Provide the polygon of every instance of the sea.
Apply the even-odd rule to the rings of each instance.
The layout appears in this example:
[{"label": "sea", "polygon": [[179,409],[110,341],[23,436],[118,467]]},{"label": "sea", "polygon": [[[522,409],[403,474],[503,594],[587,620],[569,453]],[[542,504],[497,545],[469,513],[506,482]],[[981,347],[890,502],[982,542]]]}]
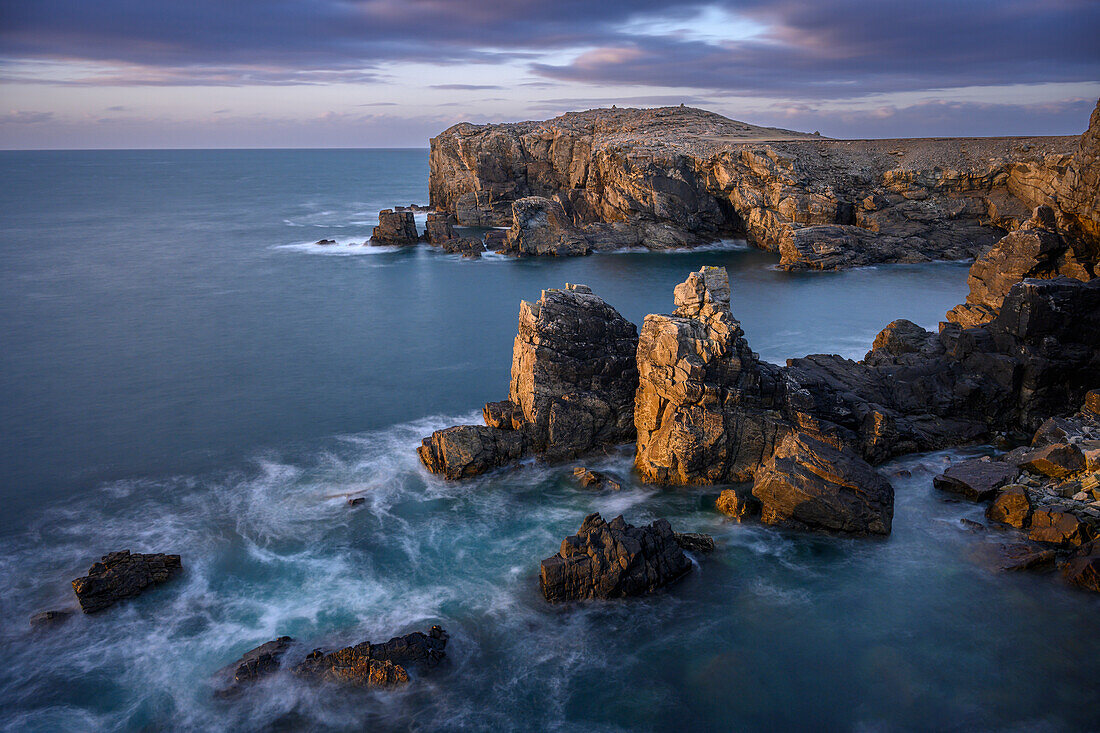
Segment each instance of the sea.
[{"label": "sea", "polygon": [[[618,251],[577,258],[461,258],[424,245],[406,248],[364,247],[383,207],[427,203],[427,150],[0,151],[0,554],[0,729],[12,731],[332,731],[359,730],[626,731],[1079,731],[1100,730],[1100,597],[1069,588],[1054,575],[997,573],[991,556],[1016,535],[983,524],[982,508],[935,491],[931,478],[956,459],[991,452],[984,446],[903,457],[882,467],[897,489],[893,534],[885,539],[851,539],[729,522],[712,509],[720,487],[658,488],[632,475],[630,447],[583,463],[621,477],[622,491],[592,491],[573,483],[572,465],[530,461],[461,483],[441,480],[420,467],[414,448],[435,429],[478,420],[481,404],[506,397],[519,304],[548,288],[583,282],[633,322],[672,309],[672,288],[704,264],[728,268],[734,315],[761,358],[778,363],[814,352],[861,358],[882,326],[902,316],[931,329],[966,295],[967,263],[880,266],[833,273],[779,272],[776,256],[731,239],[688,252]],[[644,599],[551,606],[538,593],[537,568],[592,511],[638,524],[665,516],[677,530],[712,533],[718,546],[684,581]],[[297,655],[426,629],[437,623],[450,633],[446,663],[398,690],[366,691],[310,685],[280,674],[229,700],[215,696],[223,669],[246,650],[283,634],[295,637]],[[108,551],[180,553],[185,570],[179,577],[115,608],[34,631],[28,620],[38,610],[75,608],[70,582]]]}]

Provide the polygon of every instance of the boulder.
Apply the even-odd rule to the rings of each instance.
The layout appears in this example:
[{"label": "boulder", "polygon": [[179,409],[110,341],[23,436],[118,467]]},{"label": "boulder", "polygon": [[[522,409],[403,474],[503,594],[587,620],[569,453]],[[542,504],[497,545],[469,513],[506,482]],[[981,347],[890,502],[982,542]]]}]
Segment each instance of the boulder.
[{"label": "boulder", "polygon": [[984,501],[993,497],[1000,488],[1013,482],[1020,473],[1016,467],[1006,462],[978,458],[964,461],[953,465],[941,475],[933,478],[933,484],[937,489],[961,495],[971,501]]},{"label": "boulder", "polygon": [[528,444],[525,430],[506,430],[489,426],[463,425],[439,430],[423,440],[417,451],[420,460],[427,469],[448,479],[468,478],[485,472],[522,457],[527,452]]},{"label": "boulder", "polygon": [[591,253],[590,243],[581,230],[574,226],[559,202],[541,197],[533,196],[520,199],[512,203],[513,221],[505,240],[504,251],[512,254],[526,255],[581,256]]},{"label": "boulder", "polygon": [[457,235],[452,226],[449,215],[437,212],[427,214],[424,238],[429,244],[436,245],[441,245],[449,240],[456,239]]},{"label": "boulder", "polygon": [[1020,484],[1011,484],[1006,486],[997,494],[995,500],[986,508],[986,516],[991,520],[1009,525],[1018,528],[1026,528],[1031,520],[1032,506],[1026,487]]},{"label": "boulder", "polygon": [[91,566],[87,575],[72,581],[72,586],[84,613],[93,613],[104,609],[119,601],[136,596],[150,586],[165,582],[182,570],[180,555],[162,554],[133,554],[128,550],[110,553]]},{"label": "boulder", "polygon": [[760,502],[752,495],[751,486],[744,485],[737,487],[724,489],[717,499],[715,507],[718,511],[738,521],[759,516],[761,509]]},{"label": "boulder", "polygon": [[216,694],[222,697],[232,696],[242,691],[244,687],[252,684],[279,671],[282,658],[293,645],[293,637],[283,636],[258,646],[246,652],[236,661],[221,670],[217,676],[223,678],[223,685]]},{"label": "boulder", "polygon": [[895,494],[889,481],[849,448],[827,436],[796,432],[788,435],[777,447],[769,461],[756,472],[752,493],[762,506],[762,519],[765,523],[797,526],[856,534],[890,534]]},{"label": "boulder", "polygon": [[379,246],[405,246],[418,244],[420,238],[415,226],[414,215],[412,211],[386,209],[379,212],[379,223],[374,230],[368,244]]},{"label": "boulder", "polygon": [[715,547],[715,542],[712,536],[702,533],[674,533],[676,541],[683,550],[702,554],[706,554],[714,551]]},{"label": "boulder", "polygon": [[622,487],[620,482],[604,473],[592,470],[585,467],[574,467],[573,474],[580,485],[587,488],[606,489],[615,491],[619,491]]},{"label": "boulder", "polygon": [[1092,539],[1095,534],[1089,525],[1074,514],[1058,507],[1040,507],[1033,510],[1030,527],[1029,538],[1033,541],[1057,545],[1063,547],[1074,547],[1079,546]]},{"label": "boulder", "polygon": [[1078,587],[1100,593],[1100,540],[1094,540],[1084,545],[1067,560],[1062,569],[1063,576],[1067,582]]},{"label": "boulder", "polygon": [[607,524],[597,512],[587,516],[576,534],[565,538],[558,553],[542,561],[540,571],[540,588],[547,601],[558,602],[591,599],[607,599],[643,595],[654,591],[686,575],[692,566],[666,519],[659,519],[644,527],[629,526],[620,515]]},{"label": "boulder", "polygon": [[331,239],[321,239],[314,244],[323,246],[334,245],[336,244],[336,241]]},{"label": "boulder", "polygon": [[452,238],[442,241],[441,246],[444,251],[450,254],[459,254],[464,257],[473,258],[478,258],[485,250],[485,246],[480,239],[469,237],[452,237]]},{"label": "boulder", "polygon": [[1059,479],[1064,478],[1085,469],[1086,465],[1084,457],[1079,449],[1074,445],[1062,443],[1056,443],[1038,449],[1027,454],[1021,463],[1021,467],[1029,472]]},{"label": "boulder", "polygon": [[1056,559],[1056,552],[1050,549],[1046,549],[1029,544],[1019,543],[1010,545],[1002,545],[1002,562],[1001,569],[1007,571],[1014,571],[1037,570],[1052,567]]}]

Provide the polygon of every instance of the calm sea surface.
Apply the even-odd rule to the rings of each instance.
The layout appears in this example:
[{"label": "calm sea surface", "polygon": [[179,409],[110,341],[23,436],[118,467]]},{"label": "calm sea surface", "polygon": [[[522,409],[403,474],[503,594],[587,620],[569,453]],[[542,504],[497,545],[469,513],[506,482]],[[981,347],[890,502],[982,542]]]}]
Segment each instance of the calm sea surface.
[{"label": "calm sea surface", "polygon": [[[894,534],[885,541],[840,539],[726,523],[709,506],[719,489],[660,490],[631,479],[629,451],[593,463],[627,478],[623,492],[601,494],[574,486],[570,467],[529,464],[460,484],[441,482],[420,469],[413,449],[431,430],[476,418],[482,402],[505,397],[519,301],[566,282],[583,282],[639,325],[646,313],[670,311],[673,286],[704,264],[723,265],[730,272],[733,308],[755,350],[772,362],[821,351],[860,358],[883,325],[902,316],[931,328],[965,294],[966,265],[892,266],[829,274],[791,274],[774,271],[775,258],[732,241],[691,253],[620,252],[577,259],[461,259],[423,246],[402,250],[362,247],[382,207],[427,201],[427,152],[418,150],[0,152],[0,505],[0,648],[0,728],[15,730],[314,730],[377,729],[610,730],[1100,730],[1100,601],[1044,576],[994,574],[986,550],[1012,534],[967,531],[960,519],[981,519],[981,508],[947,501],[931,488],[931,477],[960,452],[907,457],[885,468],[913,473],[898,479]],[[537,594],[537,567],[591,510],[641,523],[663,515],[678,529],[714,533],[720,548],[690,578],[653,598],[552,608]],[[451,632],[448,664],[399,692],[367,693],[311,688],[277,677],[231,703],[212,699],[212,674],[255,644],[289,633],[309,648],[384,639],[435,623]],[[68,581],[109,550],[182,553],[186,574],[136,600],[39,635],[26,621],[34,611],[74,605]]]}]

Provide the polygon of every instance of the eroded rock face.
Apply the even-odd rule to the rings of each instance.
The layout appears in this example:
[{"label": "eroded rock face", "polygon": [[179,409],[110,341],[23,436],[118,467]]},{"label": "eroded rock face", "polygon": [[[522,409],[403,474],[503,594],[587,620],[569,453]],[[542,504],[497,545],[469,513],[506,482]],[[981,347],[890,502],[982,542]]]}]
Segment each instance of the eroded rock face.
[{"label": "eroded rock face", "polygon": [[512,225],[506,236],[503,251],[512,254],[527,255],[580,256],[589,254],[591,249],[588,241],[581,230],[574,226],[559,202],[540,197],[525,197],[512,203],[513,218]]},{"label": "eroded rock face", "polygon": [[387,209],[379,212],[379,222],[367,244],[379,246],[405,246],[418,244],[420,238],[415,226],[414,215],[411,210],[395,210]]},{"label": "eroded rock face", "polygon": [[1015,481],[1020,472],[1017,466],[1003,461],[994,461],[987,459],[973,459],[954,464],[943,474],[934,478],[933,483],[937,489],[961,495],[971,501],[985,501],[995,496],[1001,488]]},{"label": "eroded rock face", "polygon": [[[1096,201],[1100,112],[1084,137],[915,140],[832,141],[795,132],[755,127],[690,107],[651,110],[617,109],[570,113],[549,121],[494,125],[455,125],[432,140],[430,192],[433,205],[455,214],[461,224],[508,226],[512,221],[511,203],[533,195],[558,202],[596,250],[604,247],[604,236],[654,247],[687,246],[725,236],[745,236],[758,247],[780,253],[782,268],[827,269],[879,262],[908,262],[975,257],[1028,218],[1027,211],[1040,204],[1054,207],[1060,226],[1091,246],[1078,247],[1078,259],[1095,263],[1100,235]],[[615,229],[586,228],[591,224],[617,224]]]},{"label": "eroded rock face", "polygon": [[468,258],[478,258],[486,249],[484,243],[479,239],[471,237],[453,237],[442,242],[441,246],[444,251],[451,254],[458,254]]},{"label": "eroded rock face", "polygon": [[739,324],[729,311],[729,278],[724,268],[707,268],[691,274],[674,292],[676,309],[672,315],[650,315],[645,318],[638,345],[639,387],[633,409],[638,436],[635,466],[645,481],[670,484],[712,484],[748,480],[754,468],[770,455],[779,428],[769,398],[774,393],[776,368],[762,363],[748,346]]},{"label": "eroded rock face", "polygon": [[427,215],[426,222],[426,227],[424,237],[429,244],[436,245],[441,245],[450,240],[456,239],[457,235],[451,223],[449,214],[437,212],[432,212]]},{"label": "eroded rock face", "polygon": [[104,609],[119,601],[136,596],[150,586],[165,582],[182,570],[180,555],[158,554],[133,554],[128,550],[110,553],[91,566],[87,576],[72,580],[72,586],[84,613],[93,613]]},{"label": "eroded rock face", "polygon": [[892,525],[894,493],[890,482],[846,445],[825,435],[796,432],[785,437],[766,464],[756,472],[752,493],[762,504],[762,521],[769,524],[792,525],[855,534],[889,534]]},{"label": "eroded rock face", "polygon": [[514,343],[509,400],[487,404],[484,409],[485,426],[459,426],[436,432],[424,440],[418,452],[426,468],[449,478],[463,478],[478,474],[533,452],[549,460],[563,460],[589,451],[633,441],[635,435],[633,413],[637,376],[635,361],[637,328],[583,285],[568,285],[562,290],[544,290],[538,303],[521,302],[517,336]]},{"label": "eroded rock face", "polygon": [[666,519],[660,519],[643,528],[630,525],[620,516],[607,523],[598,513],[587,516],[576,534],[564,539],[559,553],[542,561],[540,571],[540,588],[547,601],[556,602],[592,599],[606,599],[645,595],[686,575],[692,566]]},{"label": "eroded rock face", "polygon": [[293,637],[283,636],[258,646],[246,652],[236,661],[224,668],[218,675],[224,679],[224,686],[218,690],[217,695],[223,697],[233,696],[241,692],[245,687],[274,674],[280,670],[282,658],[293,645]]},{"label": "eroded rock face", "polygon": [[383,644],[373,644],[368,641],[327,653],[317,648],[293,669],[296,675],[315,681],[358,687],[391,687],[407,684],[410,679],[406,667],[413,664],[428,667],[436,666],[444,657],[448,636],[440,626],[433,626],[428,633],[416,632],[400,637],[396,637]]}]

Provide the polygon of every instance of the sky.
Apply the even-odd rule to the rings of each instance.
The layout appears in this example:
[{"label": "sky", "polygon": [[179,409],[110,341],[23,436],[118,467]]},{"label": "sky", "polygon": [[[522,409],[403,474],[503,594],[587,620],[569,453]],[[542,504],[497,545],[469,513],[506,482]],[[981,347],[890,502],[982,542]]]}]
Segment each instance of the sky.
[{"label": "sky", "polygon": [[430,137],[460,121],[480,123],[551,117],[572,110],[606,106],[652,106],[688,104],[748,122],[840,137],[879,137],[1079,134],[1100,95],[1100,0],[713,0],[234,0],[0,0],[0,148],[425,147]]}]

